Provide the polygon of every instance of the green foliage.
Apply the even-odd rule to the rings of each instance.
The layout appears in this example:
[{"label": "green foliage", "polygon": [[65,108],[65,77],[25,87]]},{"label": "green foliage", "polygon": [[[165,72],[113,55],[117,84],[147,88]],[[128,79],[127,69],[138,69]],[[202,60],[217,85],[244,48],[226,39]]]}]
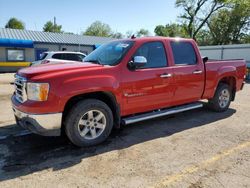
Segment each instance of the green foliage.
[{"label": "green foliage", "polygon": [[154,30],[156,35],[158,36],[175,37],[188,37],[188,35],[185,29],[185,25],[182,25],[174,23],[173,24],[169,24],[165,25],[166,26],[160,25],[156,26],[155,30]]},{"label": "green foliage", "polygon": [[62,33],[67,34],[74,35],[76,33],[70,32],[64,32]]},{"label": "green foliage", "polygon": [[158,36],[169,36],[164,25],[157,25],[154,30],[155,34]]},{"label": "green foliage", "polygon": [[46,32],[62,33],[64,32],[60,29],[62,29],[62,25],[58,25],[56,24],[54,25],[51,21],[47,21],[49,22],[46,22],[43,28],[43,31]]},{"label": "green foliage", "polygon": [[116,33],[112,33],[111,37],[114,38],[118,39],[122,39],[123,38],[123,34],[119,32],[114,32]]},{"label": "green foliage", "polygon": [[234,44],[247,42],[247,35],[249,35],[250,17],[250,5],[249,1],[243,1],[245,0],[241,1],[238,1],[235,3],[233,5],[230,9],[225,9],[221,10],[213,16],[211,18],[207,23],[208,26],[213,40],[213,44]]},{"label": "green foliage", "polygon": [[196,36],[196,41],[198,44],[198,45],[202,46],[211,45],[213,44],[213,40],[211,34],[209,33],[211,32],[205,29],[201,29]]},{"label": "green foliage", "polygon": [[130,30],[126,32],[125,37],[127,38],[131,38],[131,36],[135,33],[131,30]]},{"label": "green foliage", "polygon": [[148,36],[150,35],[150,32],[146,29],[141,28],[140,30],[136,32],[136,35],[137,37]]},{"label": "green foliage", "polygon": [[10,18],[8,22],[6,23],[5,28],[18,29],[25,29],[24,23],[16,18],[12,17],[14,18]]},{"label": "green foliage", "polygon": [[86,30],[84,33],[84,35],[94,36],[107,37],[108,37],[112,36],[112,32],[110,26],[107,24],[103,23],[99,21],[96,21],[90,25]]},{"label": "green foliage", "polygon": [[217,11],[222,8],[226,6],[228,0],[176,0],[176,6],[182,9],[184,11],[183,12],[180,16],[181,19],[183,24],[185,25],[185,29],[189,36],[192,38],[196,39],[196,36],[198,33],[204,26],[209,18]]},{"label": "green foliage", "polygon": [[[184,11],[180,16],[181,21],[185,31],[190,37],[195,39],[200,45],[221,44],[244,43],[249,41],[250,11],[250,0],[176,0],[176,6],[182,9]],[[170,35],[170,33],[164,30],[163,26],[156,28],[156,34]],[[176,33],[176,29],[172,29]]]}]

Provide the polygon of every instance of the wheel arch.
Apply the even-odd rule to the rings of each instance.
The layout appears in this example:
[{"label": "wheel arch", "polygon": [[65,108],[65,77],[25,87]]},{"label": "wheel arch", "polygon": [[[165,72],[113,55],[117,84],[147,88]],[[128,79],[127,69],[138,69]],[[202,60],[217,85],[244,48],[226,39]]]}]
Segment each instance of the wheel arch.
[{"label": "wheel arch", "polygon": [[85,99],[95,99],[99,100],[103,102],[109,106],[113,114],[114,120],[114,128],[120,128],[120,106],[118,103],[114,94],[110,92],[98,91],[99,92],[94,92],[81,94],[73,96],[67,101],[64,107],[63,114],[62,123],[62,127],[63,129],[65,125],[64,124],[67,114],[72,107],[73,106],[78,102]]},{"label": "wheel arch", "polygon": [[227,76],[223,77],[219,80],[216,88],[218,88],[219,84],[222,83],[229,85],[230,89],[231,87],[232,95],[232,101],[234,101],[236,92],[236,80],[235,76]]}]

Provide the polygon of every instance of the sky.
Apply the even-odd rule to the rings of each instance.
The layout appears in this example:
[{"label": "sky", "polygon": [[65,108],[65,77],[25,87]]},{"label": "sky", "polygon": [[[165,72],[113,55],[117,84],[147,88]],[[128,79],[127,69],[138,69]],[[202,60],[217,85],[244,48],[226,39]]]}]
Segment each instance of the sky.
[{"label": "sky", "polygon": [[42,31],[43,25],[49,20],[53,21],[53,17],[56,16],[56,23],[62,26],[62,30],[66,32],[72,32],[79,35],[82,32],[92,23],[97,20],[109,24],[114,32],[122,32],[124,35],[127,31],[131,31],[135,32],[142,28],[148,29],[154,35],[154,29],[156,25],[164,25],[168,23],[177,22],[177,18],[181,11],[175,7],[175,0],[89,0],[43,0],[39,1],[33,0],[0,0],[0,26],[2,29],[11,17],[15,17],[23,21],[27,30],[33,30]]}]

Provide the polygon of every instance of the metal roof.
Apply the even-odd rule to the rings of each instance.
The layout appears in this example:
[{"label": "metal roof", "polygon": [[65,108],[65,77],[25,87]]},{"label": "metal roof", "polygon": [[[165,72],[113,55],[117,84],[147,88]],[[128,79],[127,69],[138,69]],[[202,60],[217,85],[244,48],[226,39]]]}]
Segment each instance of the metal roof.
[{"label": "metal roof", "polygon": [[38,31],[24,30],[14,29],[0,28],[0,38],[7,39],[31,40],[34,42],[45,43],[69,44],[86,45],[92,45],[101,44],[114,40],[113,38],[103,37],[90,36],[82,35],[71,34],[57,33],[46,32]]}]

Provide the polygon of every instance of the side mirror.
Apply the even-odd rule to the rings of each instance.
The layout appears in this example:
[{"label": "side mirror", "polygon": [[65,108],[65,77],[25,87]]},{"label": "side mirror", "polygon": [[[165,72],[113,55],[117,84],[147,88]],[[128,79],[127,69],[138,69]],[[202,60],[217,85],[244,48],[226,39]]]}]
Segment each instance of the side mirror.
[{"label": "side mirror", "polygon": [[208,57],[204,56],[206,57],[202,57],[203,63],[206,63],[208,61]]},{"label": "side mirror", "polygon": [[135,56],[132,61],[128,62],[130,63],[128,64],[130,69],[134,69],[142,67],[146,65],[147,63],[147,59],[143,56]]}]

